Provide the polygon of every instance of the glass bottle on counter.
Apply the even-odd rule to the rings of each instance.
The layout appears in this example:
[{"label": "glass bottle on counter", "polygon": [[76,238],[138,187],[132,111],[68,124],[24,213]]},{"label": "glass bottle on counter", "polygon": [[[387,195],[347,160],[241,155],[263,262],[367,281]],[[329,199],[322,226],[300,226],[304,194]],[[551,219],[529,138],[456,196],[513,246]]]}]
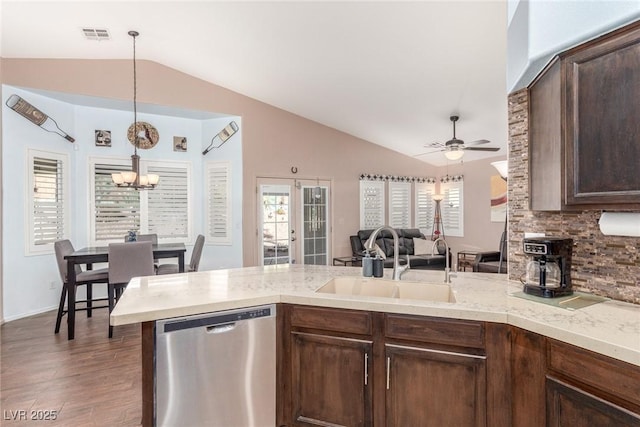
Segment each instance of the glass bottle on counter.
[{"label": "glass bottle on counter", "polygon": [[33,123],[47,131],[55,133],[61,136],[71,142],[75,142],[75,139],[67,134],[59,128],[56,121],[41,111],[19,96],[14,94],[12,94],[6,101],[7,106]]}]

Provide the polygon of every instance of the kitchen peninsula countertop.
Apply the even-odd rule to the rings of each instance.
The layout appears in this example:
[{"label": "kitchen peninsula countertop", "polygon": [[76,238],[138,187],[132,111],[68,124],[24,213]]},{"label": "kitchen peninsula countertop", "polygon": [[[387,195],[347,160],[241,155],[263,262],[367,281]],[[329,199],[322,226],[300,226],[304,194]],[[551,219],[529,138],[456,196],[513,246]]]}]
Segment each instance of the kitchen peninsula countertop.
[{"label": "kitchen peninsula countertop", "polygon": [[[496,274],[455,272],[451,286],[456,299],[456,303],[434,302],[417,300],[314,293],[317,289],[332,278],[342,276],[360,276],[360,267],[341,267],[292,265],[262,266],[136,278],[131,281],[111,315],[111,324],[115,326],[272,303],[285,303],[406,314],[484,321],[508,324],[633,364],[640,367],[640,306],[611,300],[574,310],[556,307],[512,296],[522,288],[519,282],[505,280]],[[402,280],[441,284],[444,278],[444,271],[409,270]],[[385,269],[385,278],[390,278],[392,269]]]}]

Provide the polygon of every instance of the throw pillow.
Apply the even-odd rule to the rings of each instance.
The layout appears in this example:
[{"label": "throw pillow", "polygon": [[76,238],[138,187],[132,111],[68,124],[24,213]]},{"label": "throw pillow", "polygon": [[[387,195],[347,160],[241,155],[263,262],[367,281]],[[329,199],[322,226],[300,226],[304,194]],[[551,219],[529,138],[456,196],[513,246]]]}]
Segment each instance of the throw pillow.
[{"label": "throw pillow", "polygon": [[431,255],[432,247],[432,242],[428,240],[420,238],[413,238],[414,250],[414,254],[417,255]]}]

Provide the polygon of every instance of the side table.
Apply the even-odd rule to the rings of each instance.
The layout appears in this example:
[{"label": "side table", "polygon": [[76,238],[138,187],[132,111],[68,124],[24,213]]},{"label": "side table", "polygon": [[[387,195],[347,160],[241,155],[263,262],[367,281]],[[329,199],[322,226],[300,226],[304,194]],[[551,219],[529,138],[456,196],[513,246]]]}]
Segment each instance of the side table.
[{"label": "side table", "polygon": [[339,265],[346,266],[361,266],[361,258],[359,257],[335,257],[337,258],[333,258],[333,265],[335,266]]},{"label": "side table", "polygon": [[476,251],[459,251],[457,254],[457,271],[466,271],[467,266],[473,270],[473,264],[475,259],[478,252]]}]

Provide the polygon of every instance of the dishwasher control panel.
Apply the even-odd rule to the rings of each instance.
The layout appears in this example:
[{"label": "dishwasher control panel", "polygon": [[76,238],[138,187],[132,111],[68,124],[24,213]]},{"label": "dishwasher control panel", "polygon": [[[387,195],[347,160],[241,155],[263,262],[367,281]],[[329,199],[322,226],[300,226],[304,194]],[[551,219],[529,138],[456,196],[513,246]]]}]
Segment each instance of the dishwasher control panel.
[{"label": "dishwasher control panel", "polygon": [[158,323],[162,328],[162,332],[171,332],[200,327],[233,323],[235,322],[275,316],[275,306],[271,305],[226,312],[211,314],[163,321]]}]

